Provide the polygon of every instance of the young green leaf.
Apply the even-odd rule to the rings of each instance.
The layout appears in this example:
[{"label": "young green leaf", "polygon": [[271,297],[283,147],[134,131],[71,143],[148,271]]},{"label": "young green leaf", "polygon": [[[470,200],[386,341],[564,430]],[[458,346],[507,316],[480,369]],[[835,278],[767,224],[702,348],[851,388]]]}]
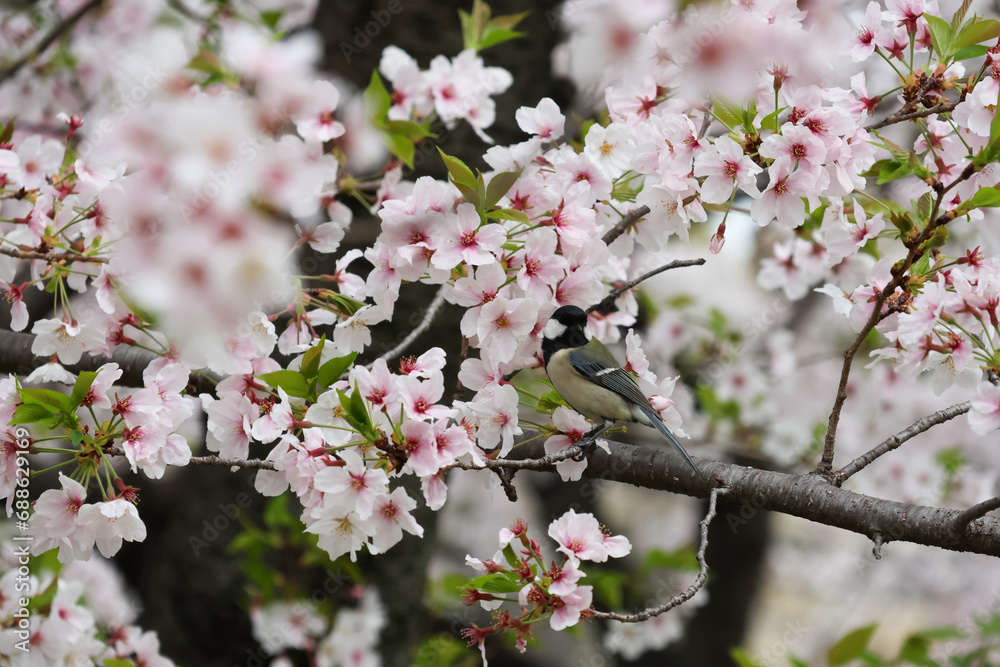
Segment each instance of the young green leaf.
[{"label": "young green leaf", "polygon": [[301,373],[307,382],[314,381],[317,376],[324,346],[325,346],[325,335],[320,338],[318,343],[303,354],[300,367]]},{"label": "young green leaf", "polygon": [[280,388],[284,390],[287,395],[299,398],[308,398],[310,394],[310,386],[301,372],[290,370],[279,370],[257,376],[262,380],[273,388]]},{"label": "young green leaf", "polygon": [[379,75],[377,70],[373,70],[369,85],[365,90],[363,96],[365,106],[369,114],[370,119],[376,127],[384,127],[387,113],[391,105],[391,98],[386,88]]},{"label": "young green leaf", "polygon": [[21,403],[15,410],[9,425],[15,425],[37,423],[54,419],[55,415],[53,411],[47,406],[39,404]]},{"label": "young green leaf", "polygon": [[89,371],[83,371],[78,376],[71,395],[71,401],[74,406],[79,406],[86,396],[97,376],[97,372]]},{"label": "young green leaf", "polygon": [[492,209],[497,203],[510,189],[520,176],[522,170],[519,169],[515,171],[503,172],[494,175],[491,179],[486,189],[486,194],[484,206],[487,210]]},{"label": "young green leaf", "polygon": [[317,380],[320,386],[324,388],[328,388],[342,376],[353,364],[357,356],[356,352],[345,356],[332,359],[326,362],[319,368]]},{"label": "young green leaf", "polygon": [[866,650],[870,640],[877,628],[877,623],[856,629],[843,637],[828,651],[827,661],[830,667],[835,667],[846,664],[862,655]]},{"label": "young green leaf", "polygon": [[[968,21],[954,40],[954,48],[961,49],[982,43],[987,40],[992,41],[1000,37],[1000,21],[993,19],[978,19]],[[925,17],[930,16],[925,13]]]},{"label": "young green leaf", "polygon": [[945,59],[949,55],[953,42],[953,34],[951,25],[943,19],[925,12],[924,17],[927,21],[934,48],[940,59]]},{"label": "young green leaf", "polygon": [[443,160],[448,171],[451,181],[457,186],[464,186],[473,190],[477,188],[478,184],[478,180],[476,176],[468,166],[459,159],[448,155],[438,148],[439,153]]}]

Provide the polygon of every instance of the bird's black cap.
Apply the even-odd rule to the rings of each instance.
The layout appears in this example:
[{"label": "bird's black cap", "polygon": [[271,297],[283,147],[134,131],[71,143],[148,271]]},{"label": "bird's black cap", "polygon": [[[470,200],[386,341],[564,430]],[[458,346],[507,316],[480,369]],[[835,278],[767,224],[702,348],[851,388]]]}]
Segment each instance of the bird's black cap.
[{"label": "bird's black cap", "polygon": [[589,342],[589,337],[586,332],[587,315],[584,310],[576,306],[562,306],[554,312],[543,332],[542,350],[546,365],[553,352],[569,347],[573,348],[585,345]]}]

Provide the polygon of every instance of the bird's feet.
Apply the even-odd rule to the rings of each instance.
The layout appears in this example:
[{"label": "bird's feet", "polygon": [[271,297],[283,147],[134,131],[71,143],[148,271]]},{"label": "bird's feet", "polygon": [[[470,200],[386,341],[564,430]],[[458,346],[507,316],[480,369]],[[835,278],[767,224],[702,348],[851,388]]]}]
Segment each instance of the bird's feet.
[{"label": "bird's feet", "polygon": [[576,455],[569,459],[576,462],[583,461],[591,450],[596,442],[597,438],[601,436],[608,428],[608,424],[602,424],[597,426],[585,435],[578,444],[581,451]]}]

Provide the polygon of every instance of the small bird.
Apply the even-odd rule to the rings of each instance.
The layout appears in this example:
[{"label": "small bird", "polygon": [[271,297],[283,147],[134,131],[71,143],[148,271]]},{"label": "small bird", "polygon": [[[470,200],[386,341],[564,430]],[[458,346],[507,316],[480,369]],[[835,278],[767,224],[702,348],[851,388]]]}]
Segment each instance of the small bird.
[{"label": "small bird", "polygon": [[663,422],[632,376],[622,368],[608,348],[591,334],[587,325],[587,315],[580,307],[564,306],[556,310],[543,330],[542,349],[546,372],[553,386],[573,409],[600,425],[615,421],[631,421],[654,427],[668,440],[697,474],[703,477],[693,461]]}]

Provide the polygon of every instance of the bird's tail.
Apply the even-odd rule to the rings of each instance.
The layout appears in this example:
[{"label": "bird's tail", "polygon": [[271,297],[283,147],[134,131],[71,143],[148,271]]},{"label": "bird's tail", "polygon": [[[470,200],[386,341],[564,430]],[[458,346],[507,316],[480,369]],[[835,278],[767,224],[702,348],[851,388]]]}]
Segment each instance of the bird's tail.
[{"label": "bird's tail", "polygon": [[682,456],[689,466],[703,479],[705,479],[703,474],[698,469],[691,458],[655,411],[639,404],[638,407],[650,422],[670,443]]}]

